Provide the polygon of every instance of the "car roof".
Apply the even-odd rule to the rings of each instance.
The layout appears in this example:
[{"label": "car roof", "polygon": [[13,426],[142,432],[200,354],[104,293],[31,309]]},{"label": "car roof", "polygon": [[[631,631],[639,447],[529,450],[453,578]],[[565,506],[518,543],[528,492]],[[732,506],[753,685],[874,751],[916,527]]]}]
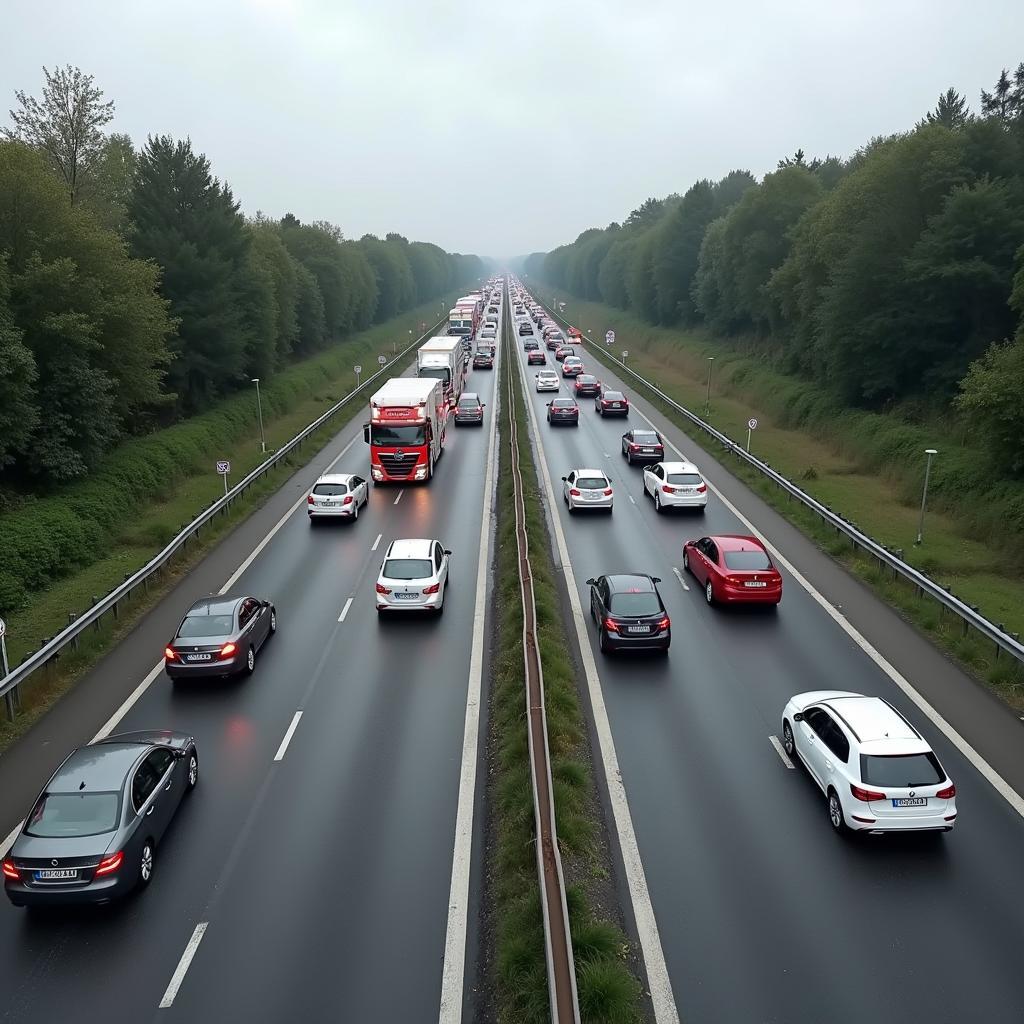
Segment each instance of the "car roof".
[{"label": "car roof", "polygon": [[316,481],[316,484],[323,483],[342,484],[346,484],[350,483],[354,474],[342,473],[330,473],[321,475]]},{"label": "car roof", "polygon": [[679,461],[671,462],[665,461],[660,464],[666,472],[694,472],[699,473],[698,467],[689,461]]},{"label": "car roof", "polygon": [[187,616],[200,615],[223,615],[233,613],[237,606],[245,598],[237,597],[210,596],[196,601],[188,610]]},{"label": "car roof", "polygon": [[471,399],[479,402],[479,394],[472,392],[464,392],[460,397],[460,402],[464,399]]},{"label": "car roof", "polygon": [[656,587],[651,577],[646,574],[624,574],[608,574],[606,578],[611,592],[616,593],[633,590],[639,592],[656,592]]},{"label": "car roof", "polygon": [[724,534],[711,536],[710,539],[723,551],[755,550],[766,551],[764,544],[755,537],[744,535]]},{"label": "car roof", "polygon": [[578,376],[578,381],[588,380],[596,380],[596,377],[592,374],[582,374]]},{"label": "car roof", "polygon": [[595,468],[575,468],[573,471],[580,475],[594,475],[603,477],[607,479],[607,475],[603,470]]},{"label": "car roof", "polygon": [[388,549],[386,557],[391,558],[427,558],[432,557],[432,547],[435,541],[430,539],[400,539],[392,542]]},{"label": "car roof", "polygon": [[911,753],[923,752],[929,748],[920,735],[893,707],[881,698],[850,693],[836,693],[816,702],[833,711],[844,723],[859,741],[865,753],[890,753],[894,752]]},{"label": "car roof", "polygon": [[560,396],[552,400],[553,404],[559,403],[563,405],[576,405],[575,399],[570,396]]},{"label": "car roof", "polygon": [[126,777],[138,760],[151,747],[150,743],[118,742],[103,742],[76,749],[61,766],[47,785],[47,792],[109,791],[120,790]]}]

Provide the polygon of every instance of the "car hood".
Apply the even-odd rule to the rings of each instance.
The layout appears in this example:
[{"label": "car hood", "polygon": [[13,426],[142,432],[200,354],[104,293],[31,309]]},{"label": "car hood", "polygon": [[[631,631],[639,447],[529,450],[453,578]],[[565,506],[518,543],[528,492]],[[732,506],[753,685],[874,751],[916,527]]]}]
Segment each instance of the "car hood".
[{"label": "car hood", "polygon": [[47,838],[20,834],[12,847],[10,855],[17,859],[31,859],[62,860],[72,858],[102,857],[108,850],[118,834],[117,830],[90,836]]}]

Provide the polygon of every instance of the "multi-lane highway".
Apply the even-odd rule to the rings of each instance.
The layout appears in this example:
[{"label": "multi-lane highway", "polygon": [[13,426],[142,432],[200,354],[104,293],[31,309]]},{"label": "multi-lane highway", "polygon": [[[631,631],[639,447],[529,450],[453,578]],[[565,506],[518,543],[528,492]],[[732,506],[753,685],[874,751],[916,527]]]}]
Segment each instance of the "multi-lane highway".
[{"label": "multi-lane highway", "polygon": [[[471,830],[456,837],[457,814],[472,814],[485,607],[494,435],[491,425],[497,373],[475,370],[466,384],[487,402],[484,429],[448,427],[445,451],[429,486],[377,486],[356,522],[307,523],[305,495],[314,477],[327,468],[369,476],[361,428],[363,409],[309,468],[179,585],[117,650],[0,765],[5,833],[70,746],[87,741],[137,684],[152,679],[115,729],[167,728],[191,731],[198,741],[201,781],[158,849],[152,885],[120,906],[38,916],[6,907],[0,917],[0,1019],[40,1023],[60,1020],[319,1021],[437,1022],[445,972],[448,994],[459,998],[467,928],[474,913],[466,902]],[[221,590],[230,576],[229,592],[271,598],[280,622],[250,678],[172,688],[164,673],[151,672],[184,609],[201,593]],[[453,551],[444,617],[398,621],[377,618],[373,588],[387,543],[403,537],[437,538]],[[11,776],[19,763],[33,778]]]},{"label": "multi-lane highway", "polygon": [[[581,399],[580,427],[548,427],[543,414],[552,394],[534,392],[534,373],[516,340],[541,454],[557,492],[548,498],[569,556],[567,575],[585,614],[589,608],[588,577],[619,570],[656,574],[673,623],[669,658],[603,657],[590,619],[586,628],[676,1004],[688,1024],[851,1021],[1018,1022],[1024,1018],[1018,963],[1024,940],[1024,820],[804,587],[789,575],[778,614],[708,608],[699,585],[681,571],[684,540],[716,533],[745,533],[778,519],[743,488],[740,508],[713,486],[706,514],[657,515],[643,492],[641,468],[620,457],[620,438],[628,426],[657,427],[666,439],[736,497],[735,484],[687,437],[635,396],[628,384],[596,362],[587,368],[634,400],[629,424],[597,416],[592,400]],[[805,771],[789,768],[769,738],[779,733],[781,708],[792,694],[823,687],[883,695],[922,729],[957,785],[960,820],[952,834],[843,841],[829,827],[824,799]],[[615,488],[615,513],[569,516],[561,500],[560,478],[576,467],[604,469]],[[823,558],[800,538],[786,554],[803,565]]]}]

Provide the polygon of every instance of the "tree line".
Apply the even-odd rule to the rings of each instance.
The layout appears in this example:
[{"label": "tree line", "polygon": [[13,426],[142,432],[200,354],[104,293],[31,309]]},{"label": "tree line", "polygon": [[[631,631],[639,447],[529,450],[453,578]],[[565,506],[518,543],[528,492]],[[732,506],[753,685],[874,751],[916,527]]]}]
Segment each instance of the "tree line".
[{"label": "tree line", "polygon": [[527,257],[525,269],[556,288],[631,311],[654,324],[707,327],[712,338],[739,339],[783,369],[827,384],[843,404],[919,415],[959,411],[978,443],[988,448],[1000,473],[1024,475],[1024,194],[1024,62],[1011,74],[1004,69],[991,93],[982,89],[979,114],[973,114],[962,95],[950,88],[911,131],[871,140],[850,158],[808,159],[800,149],[759,182],[747,171],[734,171],[718,182],[699,180],[683,194],[648,200],[623,222],[583,232],[572,244]]},{"label": "tree line", "polygon": [[154,134],[138,149],[126,135],[105,132],[115,110],[89,75],[68,67],[47,71],[41,100],[20,92],[0,141],[0,472],[9,484],[36,491],[85,474],[118,442],[193,413],[287,364],[331,345],[346,334],[383,321],[477,279],[484,272],[480,260],[392,234],[349,241],[333,223],[243,216],[229,185],[215,177],[209,159],[184,140]]}]

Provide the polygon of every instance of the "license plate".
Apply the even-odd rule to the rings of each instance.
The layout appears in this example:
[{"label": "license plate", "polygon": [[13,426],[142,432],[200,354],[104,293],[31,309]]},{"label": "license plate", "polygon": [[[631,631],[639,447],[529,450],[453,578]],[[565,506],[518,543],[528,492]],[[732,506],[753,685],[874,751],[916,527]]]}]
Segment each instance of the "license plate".
[{"label": "license plate", "polygon": [[645,634],[650,632],[649,627],[645,626],[627,626],[627,632],[634,634]]},{"label": "license plate", "polygon": [[621,407],[621,403],[615,402],[611,403],[610,402],[610,407],[616,409],[622,408]]},{"label": "license plate", "polygon": [[203,654],[192,654],[186,655],[186,660],[191,662],[206,661],[212,660],[213,655],[209,653],[205,653]]},{"label": "license plate", "polygon": [[37,871],[33,874],[37,881],[58,880],[74,880],[78,878],[78,870],[67,868],[65,869],[46,869]]},{"label": "license plate", "polygon": [[927,798],[914,797],[916,798],[894,798],[892,802],[893,808],[914,807],[918,807],[927,806],[928,802]]},{"label": "license plate", "polygon": [[646,454],[653,454],[655,450],[654,448],[644,448],[643,447],[642,452]]},{"label": "license plate", "polygon": [[763,588],[767,586],[767,583],[763,581],[745,581],[744,586],[750,588]]},{"label": "license plate", "polygon": [[411,600],[416,599],[420,597],[420,595],[416,593],[395,593],[395,598],[399,600]]}]

